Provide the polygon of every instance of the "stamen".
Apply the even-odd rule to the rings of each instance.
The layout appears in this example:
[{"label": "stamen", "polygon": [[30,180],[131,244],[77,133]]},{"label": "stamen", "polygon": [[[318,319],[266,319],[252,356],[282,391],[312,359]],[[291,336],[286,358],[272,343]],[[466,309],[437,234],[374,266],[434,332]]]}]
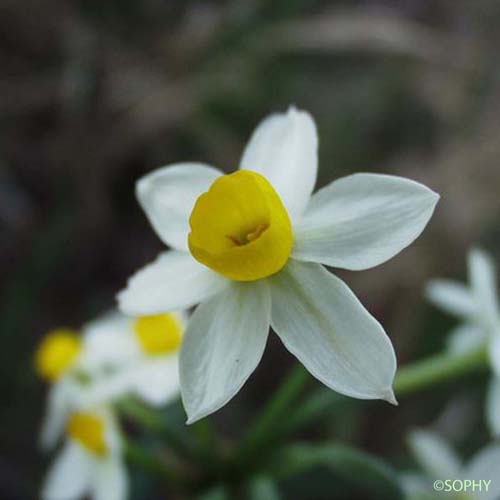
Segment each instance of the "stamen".
[{"label": "stamen", "polygon": [[227,238],[236,246],[242,246],[243,244],[239,239],[235,237],[230,235],[226,235],[226,239]]},{"label": "stamen", "polygon": [[254,231],[247,234],[247,240],[250,242],[255,240],[261,236],[263,232],[267,230],[269,226],[268,224],[259,224],[255,229]]}]

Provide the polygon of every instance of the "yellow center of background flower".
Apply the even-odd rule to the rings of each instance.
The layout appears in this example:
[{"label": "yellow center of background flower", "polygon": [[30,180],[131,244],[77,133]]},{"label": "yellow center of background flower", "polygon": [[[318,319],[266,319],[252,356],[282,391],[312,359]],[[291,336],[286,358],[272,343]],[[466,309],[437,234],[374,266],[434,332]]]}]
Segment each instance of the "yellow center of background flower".
[{"label": "yellow center of background flower", "polygon": [[48,333],[37,350],[35,357],[35,365],[37,373],[43,378],[49,381],[53,382],[59,379],[73,364],[81,350],[82,344],[77,332],[69,329],[57,329]]},{"label": "yellow center of background flower", "polygon": [[269,182],[262,176],[251,171],[241,170],[231,174],[220,177],[212,185],[209,190],[197,199],[190,218],[191,231],[188,238],[190,252],[196,260],[222,275],[237,281],[254,281],[274,274],[283,268],[290,255],[293,242],[292,228],[288,214],[280,198]]},{"label": "yellow center of background flower", "polygon": [[73,413],[68,422],[67,429],[68,435],[89,451],[97,455],[104,455],[107,450],[105,439],[105,425],[103,421],[100,417],[90,413],[81,412]]},{"label": "yellow center of background flower", "polygon": [[134,327],[135,334],[142,348],[146,354],[153,355],[158,355],[177,352],[181,345],[183,328],[181,322],[174,314],[160,314],[156,315],[142,317],[136,320]]}]

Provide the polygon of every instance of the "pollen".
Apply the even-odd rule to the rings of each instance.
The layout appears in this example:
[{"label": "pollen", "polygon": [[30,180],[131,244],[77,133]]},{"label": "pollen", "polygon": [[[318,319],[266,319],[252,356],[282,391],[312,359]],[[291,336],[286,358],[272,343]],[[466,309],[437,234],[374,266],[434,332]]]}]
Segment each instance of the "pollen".
[{"label": "pollen", "polygon": [[105,440],[105,425],[102,419],[98,416],[91,413],[77,412],[72,414],[68,422],[67,429],[67,434],[91,453],[102,456],[106,454],[107,448]]},{"label": "pollen", "polygon": [[57,329],[48,333],[37,350],[35,357],[35,367],[38,374],[43,378],[51,382],[58,380],[63,375],[72,367],[78,356],[82,347],[82,343],[76,331],[69,329]]},{"label": "pollen", "polygon": [[293,243],[292,228],[288,214],[279,196],[269,182],[262,175],[246,170],[242,170],[219,178],[212,185],[209,190],[197,199],[190,218],[189,249],[194,258],[206,266],[226,277],[238,281],[254,281],[274,274],[284,267],[290,255]]},{"label": "pollen", "polygon": [[180,320],[173,314],[160,314],[158,315],[146,316],[138,318],[134,324],[134,331],[141,347],[146,354],[151,355],[161,355],[175,352],[179,350],[182,339],[183,328]]}]

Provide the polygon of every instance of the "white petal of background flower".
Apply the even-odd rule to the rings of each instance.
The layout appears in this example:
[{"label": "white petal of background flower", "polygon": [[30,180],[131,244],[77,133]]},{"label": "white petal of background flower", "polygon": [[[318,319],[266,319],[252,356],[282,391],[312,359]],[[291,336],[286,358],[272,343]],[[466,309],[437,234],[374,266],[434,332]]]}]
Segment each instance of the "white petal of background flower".
[{"label": "white petal of background flower", "polygon": [[94,410],[104,421],[105,429],[105,437],[106,445],[110,455],[120,458],[123,450],[123,439],[118,419],[112,407],[108,405],[99,407]]},{"label": "white petal of background flower", "polygon": [[85,407],[90,407],[105,403],[111,403],[130,392],[133,384],[134,371],[131,366],[123,365],[119,372],[101,377],[94,381],[85,394]]},{"label": "white petal of background flower", "polygon": [[460,477],[461,465],[461,461],[452,448],[438,435],[430,431],[417,430],[410,433],[408,437],[408,442],[411,449],[412,453],[422,469],[426,471],[431,478],[440,479],[451,479]]},{"label": "white petal of background flower", "polygon": [[404,491],[404,500],[436,500],[436,496],[431,483],[427,477],[409,473],[411,474],[403,474],[400,478],[401,484]]},{"label": "white petal of background flower", "polygon": [[477,311],[477,301],[470,289],[460,283],[454,281],[441,279],[431,280],[426,289],[426,297],[433,303],[447,312],[451,314],[462,318],[469,319],[475,315]]},{"label": "white petal of background flower", "polygon": [[259,124],[246,147],[239,168],[253,171],[259,173],[268,179],[280,196],[292,220],[297,219],[303,211],[313,190],[316,181],[318,160],[317,156],[318,142],[317,133],[314,121],[309,113],[292,108],[286,113],[271,115]]},{"label": "white petal of background flower", "polygon": [[346,285],[319,264],[298,262],[291,259],[284,270],[270,278],[272,299],[272,326],[290,352],[294,354],[314,376],[329,387],[343,394],[363,399],[384,399],[394,402],[392,384],[396,369],[396,359],[391,342],[378,322],[372,317]]},{"label": "white petal of background flower", "polygon": [[500,435],[500,377],[493,377],[489,385],[486,400],[486,417],[490,430],[494,436],[499,437]]},{"label": "white petal of background flower", "polygon": [[498,300],[496,269],[493,261],[485,252],[475,249],[470,252],[468,256],[468,263],[471,285],[477,301],[482,310],[479,313],[479,319],[485,322],[487,326],[493,328],[500,323]]},{"label": "white petal of background flower", "polygon": [[189,308],[221,290],[227,280],[196,261],[188,252],[170,251],[160,254],[155,261],[141,269],[129,279],[127,287],[117,295],[120,309],[126,314],[138,316],[164,313],[170,311]]},{"label": "white petal of background flower", "polygon": [[165,358],[149,360],[143,363],[135,369],[133,369],[131,385],[136,394],[151,405],[158,406],[165,404],[179,396],[180,392],[180,386],[178,368],[178,358],[176,354]]},{"label": "white petal of background flower", "polygon": [[499,465],[500,463],[500,445],[493,444],[484,448],[475,455],[466,467],[462,475],[463,479],[469,479],[477,481],[484,480],[491,480],[487,493],[484,489],[481,493],[476,495],[479,500],[497,500],[500,496]]},{"label": "white petal of background flower", "polygon": [[118,457],[112,456],[96,463],[94,467],[93,490],[94,497],[93,500],[126,500],[128,496],[128,478],[126,469],[124,463]]},{"label": "white petal of background flower", "polygon": [[48,451],[54,448],[63,433],[68,415],[71,409],[71,400],[68,393],[71,389],[68,380],[63,380],[54,384],[49,390],[46,413],[43,418],[40,439],[40,445],[43,451]]},{"label": "white petal of background flower", "polygon": [[112,311],[101,316],[85,325],[82,329],[84,346],[84,350],[82,356],[81,366],[88,371],[93,374],[98,370],[104,367],[119,367],[128,362],[137,358],[138,354],[138,348],[137,343],[131,331],[131,318],[124,315],[116,311]]},{"label": "white petal of background flower", "polygon": [[317,262],[336,267],[354,270],[367,269],[378,265],[388,260],[405,248],[417,238],[426,226],[433,212],[439,196],[424,185],[399,177],[376,174],[354,174],[333,182],[313,195],[300,221],[294,228],[295,243],[292,256],[300,260]]},{"label": "white petal of background flower", "polygon": [[487,334],[485,330],[478,327],[478,326],[470,324],[464,324],[455,328],[450,334],[447,339],[447,347],[450,352],[456,354],[464,354],[478,348],[483,344],[486,344],[487,340]]},{"label": "white petal of background flower", "polygon": [[196,200],[201,194],[207,190],[216,178],[222,175],[220,171],[210,166],[199,163],[181,163],[160,168],[141,178],[136,185],[136,191],[137,197],[151,224],[161,239],[168,245],[175,249],[188,251],[187,237],[190,230],[189,225],[189,218]]},{"label": "white petal of background flower", "polygon": [[75,500],[84,496],[89,489],[91,476],[92,463],[87,453],[78,445],[70,440],[68,440],[50,468],[42,490],[42,495],[43,500]]},{"label": "white petal of background flower", "polygon": [[200,305],[192,316],[183,340],[180,357],[180,378],[183,403],[188,415],[188,424],[198,420],[222,407],[237,393],[258,364],[263,354],[269,330],[271,301],[266,281],[248,283],[234,283],[226,290]]},{"label": "white petal of background flower", "polygon": [[491,365],[496,375],[496,376],[500,377],[500,330],[495,330],[491,335],[489,346],[489,354]]}]

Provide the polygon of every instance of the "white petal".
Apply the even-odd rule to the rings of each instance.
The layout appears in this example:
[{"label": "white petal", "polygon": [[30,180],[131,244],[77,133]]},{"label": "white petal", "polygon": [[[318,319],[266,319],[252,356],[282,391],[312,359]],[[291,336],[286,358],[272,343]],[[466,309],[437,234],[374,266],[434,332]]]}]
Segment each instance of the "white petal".
[{"label": "white petal", "polygon": [[65,427],[67,418],[71,408],[70,401],[68,397],[68,385],[64,379],[54,384],[50,389],[48,394],[47,409],[43,419],[40,440],[40,445],[43,451],[48,451],[53,449],[62,435]]},{"label": "white petal", "polygon": [[483,487],[481,493],[477,494],[477,498],[483,500],[497,500],[500,496],[500,481],[498,480],[500,468],[500,446],[495,443],[484,448],[473,457],[471,461],[467,466],[463,474],[463,478],[479,481],[490,481],[488,491]]},{"label": "white petal", "polygon": [[227,280],[223,278],[198,262],[188,252],[170,251],[159,255],[156,260],[139,271],[129,279],[127,287],[117,295],[120,309],[127,314],[134,316],[157,314],[191,307],[221,290]]},{"label": "white petal", "polygon": [[135,372],[133,368],[125,365],[117,372],[99,377],[94,380],[92,384],[85,393],[84,407],[90,407],[106,403],[111,403],[130,393],[132,389]]},{"label": "white petal", "polygon": [[109,451],[110,456],[117,457],[121,457],[123,446],[123,438],[118,419],[113,407],[108,405],[109,406],[102,406],[92,411],[96,412],[103,419],[106,431],[105,432],[105,437],[106,445]]},{"label": "white petal", "polygon": [[494,327],[500,320],[499,316],[498,299],[496,281],[496,270],[495,265],[490,256],[481,250],[475,249],[470,252],[468,256],[468,263],[471,285],[478,303],[480,319],[485,323],[487,327]]},{"label": "white petal", "polygon": [[100,377],[87,392],[87,405],[92,406],[102,403],[115,401],[128,394],[134,393],[151,405],[160,406],[165,404],[179,396],[180,390],[177,355],[156,359],[143,358],[111,375]]},{"label": "white petal", "polygon": [[318,142],[316,129],[314,121],[308,113],[291,107],[287,113],[271,115],[259,124],[246,147],[239,168],[253,171],[259,173],[268,179],[280,196],[292,220],[296,220],[302,213],[314,188],[317,174],[317,154]]},{"label": "white petal", "polygon": [[132,388],[136,394],[148,403],[154,406],[161,406],[173,400],[179,396],[180,392],[180,386],[178,370],[178,355],[173,355],[160,359],[154,359],[143,362],[133,373]]},{"label": "white petal", "polygon": [[372,317],[346,285],[319,264],[306,263],[290,260],[286,268],[271,278],[272,308],[272,326],[290,352],[295,355],[314,376],[329,387],[343,394],[363,399],[384,399],[394,402],[392,384],[396,368],[396,359],[391,342],[378,322]]},{"label": "white petal", "polygon": [[448,338],[447,341],[448,350],[452,353],[459,354],[464,354],[478,348],[483,344],[485,344],[487,337],[485,330],[473,325],[467,324],[463,324],[454,329]]},{"label": "white petal", "polygon": [[493,377],[489,385],[487,394],[486,405],[486,417],[490,430],[495,437],[500,437],[500,377]]},{"label": "white petal", "polygon": [[265,280],[251,283],[233,283],[231,287],[199,306],[191,318],[181,347],[180,364],[180,377],[183,402],[188,416],[188,423],[194,422],[224,406],[240,389],[259,363],[265,347],[269,329],[271,304],[269,291]]},{"label": "white petal", "polygon": [[294,229],[295,244],[292,256],[301,260],[317,262],[336,267],[354,270],[371,268],[388,260],[412,243],[420,234],[427,224],[433,212],[439,196],[424,185],[399,177],[376,174],[356,174],[339,179],[320,190],[312,197],[300,222]]},{"label": "white petal", "polygon": [[68,441],[61,452],[55,460],[50,469],[42,490],[42,495],[43,500],[75,500],[84,496],[88,490],[90,483],[90,476],[91,464],[88,456],[86,452],[74,442]]},{"label": "white petal", "polygon": [[112,456],[107,459],[103,460],[96,464],[93,488],[93,500],[127,500],[129,487],[128,477],[126,468],[122,461],[116,457]]},{"label": "white petal", "polygon": [[440,279],[432,280],[428,285],[426,291],[426,296],[430,301],[450,314],[465,318],[469,318],[476,314],[477,308],[477,302],[471,290],[459,283],[449,280]]},{"label": "white petal", "polygon": [[401,485],[405,494],[404,497],[405,500],[436,500],[436,495],[431,482],[428,478],[413,474],[404,474],[400,477]]},{"label": "white petal", "polygon": [[409,433],[408,440],[412,453],[419,464],[427,473],[430,477],[440,479],[454,479],[460,477],[461,462],[459,458],[451,447],[438,435],[430,431],[419,430]]},{"label": "white petal", "polygon": [[104,315],[85,325],[82,330],[84,345],[84,349],[80,365],[89,372],[94,374],[96,370],[120,367],[129,362],[135,359],[141,354],[131,328],[133,319],[116,311],[113,311]]},{"label": "white petal", "polygon": [[497,328],[493,333],[490,340],[489,351],[490,362],[493,369],[497,377],[500,377],[500,332]]},{"label": "white petal", "polygon": [[189,218],[196,200],[203,192],[207,191],[215,179],[221,175],[220,171],[212,167],[199,163],[181,163],[163,167],[141,178],[138,182],[136,188],[137,197],[155,231],[164,242],[175,249],[188,251],[187,237],[190,230],[189,225]]}]

